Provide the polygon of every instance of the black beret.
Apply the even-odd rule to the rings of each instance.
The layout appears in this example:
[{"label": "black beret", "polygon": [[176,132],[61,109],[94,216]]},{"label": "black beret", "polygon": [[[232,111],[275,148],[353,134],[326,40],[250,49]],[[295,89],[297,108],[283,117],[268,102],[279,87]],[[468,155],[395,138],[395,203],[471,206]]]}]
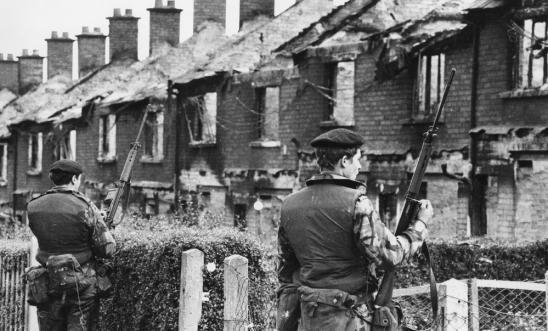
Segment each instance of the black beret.
[{"label": "black beret", "polygon": [[328,147],[352,148],[361,147],[364,143],[364,139],[358,134],[353,131],[347,129],[341,128],[337,128],[324,133],[318,136],[311,141],[311,146],[315,148]]},{"label": "black beret", "polygon": [[83,172],[83,168],[82,167],[78,162],[66,159],[62,159],[57,161],[53,163],[50,169],[50,171],[58,170],[78,175],[82,173]]}]

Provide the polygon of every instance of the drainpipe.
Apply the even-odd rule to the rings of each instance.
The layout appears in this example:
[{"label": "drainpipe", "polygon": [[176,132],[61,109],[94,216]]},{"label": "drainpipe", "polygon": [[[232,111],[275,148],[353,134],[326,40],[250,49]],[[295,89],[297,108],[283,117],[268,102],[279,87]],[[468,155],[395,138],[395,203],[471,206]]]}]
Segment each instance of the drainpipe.
[{"label": "drainpipe", "polygon": [[173,80],[168,80],[168,111],[171,115],[173,108],[175,112],[174,131],[175,135],[174,168],[174,211],[177,212],[179,211],[179,182],[180,164],[179,160],[180,154],[180,118],[178,106],[179,102],[178,96],[176,100],[175,107],[172,106],[172,100],[174,92],[173,89]]}]

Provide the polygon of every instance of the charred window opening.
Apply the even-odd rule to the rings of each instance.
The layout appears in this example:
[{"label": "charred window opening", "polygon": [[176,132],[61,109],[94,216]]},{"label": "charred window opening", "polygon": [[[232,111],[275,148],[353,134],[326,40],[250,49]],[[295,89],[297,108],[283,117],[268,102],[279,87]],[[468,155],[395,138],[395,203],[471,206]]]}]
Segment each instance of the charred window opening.
[{"label": "charred window opening", "polygon": [[116,114],[110,114],[99,117],[99,158],[102,159],[110,158],[114,158],[116,154]]},{"label": "charred window opening", "polygon": [[247,222],[246,218],[247,210],[247,205],[245,204],[235,204],[234,207],[234,226],[240,229],[244,229],[247,228]]},{"label": "charred window opening", "polygon": [[516,87],[521,87],[530,88],[539,87],[547,83],[548,71],[547,55],[548,51],[547,36],[547,17],[538,17],[536,18],[526,19],[520,23],[521,37],[519,41],[519,52],[516,58],[518,62],[518,74]]},{"label": "charred window opening", "polygon": [[9,146],[5,143],[0,143],[0,183],[2,182],[6,182],[7,180],[7,154],[8,153],[7,146]]},{"label": "charred window opening", "polygon": [[532,169],[533,167],[533,161],[531,160],[519,160],[517,161],[518,165],[518,168],[523,169]]},{"label": "charred window opening", "polygon": [[214,92],[193,98],[190,100],[193,107],[192,118],[190,119],[189,128],[191,132],[191,138],[193,142],[214,143],[216,142],[216,132],[217,110],[217,93]]},{"label": "charred window opening", "polygon": [[30,133],[28,141],[28,165],[31,170],[37,171],[41,171],[42,167],[42,160],[43,136],[41,132],[36,133]]},{"label": "charred window opening", "polygon": [[395,230],[397,223],[397,195],[394,193],[390,193],[386,194],[382,192],[379,196],[379,215],[384,224],[391,230]]},{"label": "charred window opening", "polygon": [[441,53],[437,54],[421,55],[418,65],[418,95],[415,113],[418,115],[430,115],[434,113],[441,99],[443,92],[445,69],[445,53]]},{"label": "charred window opening", "polygon": [[65,159],[76,160],[76,130],[71,130],[64,133],[56,142],[54,152],[54,157],[56,160]]},{"label": "charred window opening", "polygon": [[144,157],[154,159],[162,159],[164,155],[163,154],[163,142],[164,120],[164,116],[163,112],[157,112],[153,113],[148,113],[146,123],[144,129]]},{"label": "charred window opening", "polygon": [[278,140],[279,138],[278,132],[279,124],[279,87],[261,87],[259,88],[255,88],[255,107],[257,114],[258,121],[257,126],[258,129],[257,134],[257,138],[263,140]]},{"label": "charred window opening", "polygon": [[355,65],[354,61],[342,61],[340,62],[333,62],[325,64],[325,68],[324,91],[327,102],[326,110],[324,118],[325,121],[332,121],[339,125],[346,126],[350,126],[354,125],[354,91]]},{"label": "charred window opening", "polygon": [[324,116],[324,120],[333,120],[333,114],[335,103],[335,95],[337,71],[337,63],[335,62],[333,63],[326,63],[324,66],[325,77],[324,80],[325,92],[327,100],[326,106],[326,110]]}]

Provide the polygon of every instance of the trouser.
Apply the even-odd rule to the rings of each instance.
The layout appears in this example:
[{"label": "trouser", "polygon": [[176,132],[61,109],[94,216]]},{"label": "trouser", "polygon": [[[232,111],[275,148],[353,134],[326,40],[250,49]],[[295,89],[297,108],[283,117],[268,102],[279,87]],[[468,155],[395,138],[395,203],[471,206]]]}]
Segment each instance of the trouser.
[{"label": "trouser", "polygon": [[357,316],[353,308],[358,307],[363,315],[367,315],[367,309],[365,303],[365,298],[361,298],[343,291],[335,289],[313,289],[302,285],[298,290],[300,297],[301,320],[298,329],[300,331],[318,331],[322,330],[351,331],[367,331],[371,330],[370,325]]},{"label": "trouser", "polygon": [[297,290],[298,285],[291,285],[279,291],[278,296],[278,300],[276,320],[276,331],[297,331],[300,317],[301,313],[300,309],[299,294]]}]

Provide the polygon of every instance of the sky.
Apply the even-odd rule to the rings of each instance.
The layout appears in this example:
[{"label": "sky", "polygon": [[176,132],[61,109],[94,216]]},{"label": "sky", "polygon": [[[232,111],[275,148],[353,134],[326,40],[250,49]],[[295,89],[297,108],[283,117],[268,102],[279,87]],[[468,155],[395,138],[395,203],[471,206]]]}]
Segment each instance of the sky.
[{"label": "sky", "polygon": [[[22,49],[28,49],[31,54],[33,49],[38,49],[40,56],[46,56],[46,39],[50,37],[52,31],[58,31],[59,35],[63,32],[68,32],[70,37],[74,39],[76,35],[81,33],[83,26],[88,26],[91,32],[94,27],[99,27],[104,34],[108,34],[108,21],[106,17],[112,16],[114,8],[121,8],[122,14],[127,9],[133,9],[133,15],[140,18],[138,23],[139,35],[139,46],[138,55],[140,60],[148,56],[149,32],[149,12],[145,9],[154,7],[154,0],[4,0],[0,0],[2,3],[0,13],[0,53],[6,54],[11,53],[16,57],[22,55]],[[181,16],[181,42],[192,35],[192,16],[193,1],[210,1],[208,0],[176,0],[175,4],[176,8],[183,9]],[[276,0],[275,9],[277,13],[292,5],[295,0]],[[77,56],[76,42],[74,42],[74,64]],[[72,77],[76,77],[76,68],[74,68]],[[46,73],[46,61],[44,61],[44,70]]]}]

